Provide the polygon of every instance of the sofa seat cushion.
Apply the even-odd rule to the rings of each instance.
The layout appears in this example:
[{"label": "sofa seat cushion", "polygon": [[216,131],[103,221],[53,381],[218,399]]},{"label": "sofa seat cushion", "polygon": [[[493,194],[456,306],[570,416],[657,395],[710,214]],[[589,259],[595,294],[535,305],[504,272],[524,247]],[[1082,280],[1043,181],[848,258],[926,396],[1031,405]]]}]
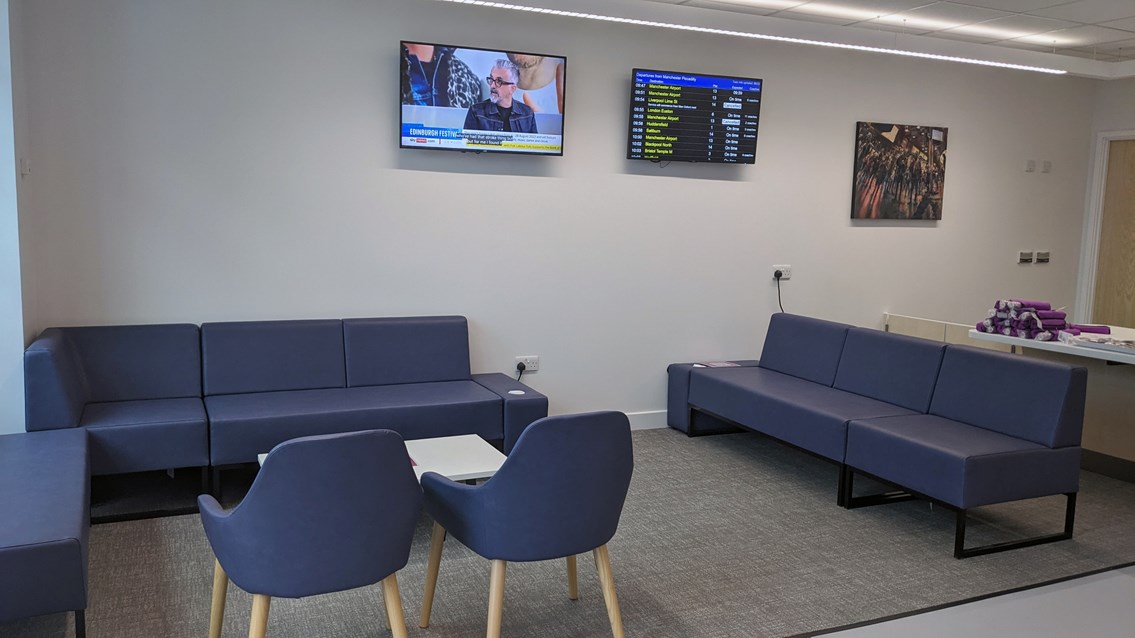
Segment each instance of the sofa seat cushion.
[{"label": "sofa seat cushion", "polygon": [[19,433],[0,436],[0,564],[0,624],[29,616],[84,609],[87,601],[86,586],[89,520],[89,487],[87,433],[81,429],[62,429],[53,431]]},{"label": "sofa seat cushion", "polygon": [[854,468],[956,507],[963,508],[1078,491],[1080,447],[1051,448],[1032,442],[934,415],[918,415],[856,420],[848,425],[847,452],[846,463]]},{"label": "sofa seat cushion", "polygon": [[852,419],[916,413],[905,408],[758,367],[700,368],[691,371],[689,403],[693,406],[836,461],[843,462],[846,437],[846,423]]},{"label": "sofa seat cushion", "polygon": [[374,429],[392,429],[406,440],[463,434],[477,434],[486,439],[502,439],[502,399],[494,393],[473,381],[442,382],[259,393],[205,397],[205,403],[210,417],[213,465],[254,462],[257,454],[269,451],[278,443],[302,436]]},{"label": "sofa seat cushion", "polygon": [[79,425],[89,432],[92,475],[101,475],[189,467],[205,466],[209,463],[207,418],[202,400],[198,398],[180,398],[97,403],[88,404],[84,409]]}]

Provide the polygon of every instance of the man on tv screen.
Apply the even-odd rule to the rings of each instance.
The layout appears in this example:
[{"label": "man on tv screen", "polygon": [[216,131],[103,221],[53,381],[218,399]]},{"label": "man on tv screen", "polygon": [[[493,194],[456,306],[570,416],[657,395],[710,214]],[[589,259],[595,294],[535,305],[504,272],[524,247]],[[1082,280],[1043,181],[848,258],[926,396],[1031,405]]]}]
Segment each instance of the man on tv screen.
[{"label": "man on tv screen", "polygon": [[527,133],[537,133],[535,115],[533,109],[520,101],[514,101],[513,97],[519,78],[519,70],[509,59],[497,59],[486,80],[490,90],[490,98],[469,107],[463,129],[472,130],[497,131]]}]

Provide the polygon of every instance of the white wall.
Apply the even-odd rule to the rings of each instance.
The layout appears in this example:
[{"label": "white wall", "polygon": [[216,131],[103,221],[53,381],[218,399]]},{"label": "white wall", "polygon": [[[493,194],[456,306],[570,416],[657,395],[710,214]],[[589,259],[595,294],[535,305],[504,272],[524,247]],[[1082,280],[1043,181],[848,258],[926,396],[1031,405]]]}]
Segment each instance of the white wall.
[{"label": "white wall", "polygon": [[[758,356],[769,316],[777,306],[770,265],[791,263],[794,278],[783,287],[785,310],[878,327],[884,311],[975,322],[998,296],[1015,295],[1073,304],[1096,81],[722,38],[416,0],[242,0],[22,0],[27,122],[20,151],[35,167],[24,203],[26,284],[36,288],[27,314],[31,333],[49,325],[461,313],[471,320],[474,371],[511,371],[513,355],[538,353],[543,367],[525,380],[551,396],[553,412],[615,408],[661,423],[668,362]],[[398,150],[397,43],[401,38],[546,52],[569,58],[565,157],[522,158]],[[631,67],[756,76],[766,80],[756,166],[657,165],[624,160]],[[948,126],[950,135],[943,221],[936,223],[851,223],[849,214],[854,132],[858,119]],[[1016,266],[1012,255],[1024,248],[1051,250],[1051,265]],[[1053,161],[1053,173],[1024,173],[1026,159]]]},{"label": "white wall", "polygon": [[1094,129],[1099,132],[1106,131],[1135,130],[1135,78],[1104,83],[1100,87],[1095,107]]}]

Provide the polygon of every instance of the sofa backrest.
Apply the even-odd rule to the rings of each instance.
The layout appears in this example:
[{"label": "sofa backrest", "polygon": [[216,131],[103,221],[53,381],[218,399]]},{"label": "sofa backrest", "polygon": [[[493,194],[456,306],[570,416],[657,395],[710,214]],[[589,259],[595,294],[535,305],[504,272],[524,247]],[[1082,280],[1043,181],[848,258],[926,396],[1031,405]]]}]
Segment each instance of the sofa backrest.
[{"label": "sofa backrest", "polygon": [[341,320],[283,320],[277,321],[219,322],[201,324],[204,392],[208,395],[345,387],[343,332]]},{"label": "sofa backrest", "polygon": [[193,324],[155,324],[148,325],[95,326],[63,328],[65,335],[72,345],[84,371],[90,402],[103,402],[194,397],[202,396],[199,328]]},{"label": "sofa backrest", "polygon": [[61,328],[50,328],[43,331],[24,352],[25,425],[26,431],[33,431],[78,426],[83,408],[89,399],[89,392],[82,366],[71,344]]},{"label": "sofa backrest", "polygon": [[346,355],[346,381],[348,387],[460,380],[469,380],[471,375],[467,319],[462,316],[436,316],[430,317],[372,318],[343,319],[344,346]]},{"label": "sofa backrest", "polygon": [[865,328],[852,327],[848,331],[835,379],[834,387],[925,413],[929,408],[945,347],[944,343]]},{"label": "sofa backrest", "polygon": [[930,409],[930,413],[1041,444],[1052,448],[1080,445],[1088,374],[1085,368],[1021,356],[949,344],[946,349]]},{"label": "sofa backrest", "polygon": [[776,312],[771,318],[759,363],[761,367],[829,386],[834,382],[849,325],[808,317]]}]

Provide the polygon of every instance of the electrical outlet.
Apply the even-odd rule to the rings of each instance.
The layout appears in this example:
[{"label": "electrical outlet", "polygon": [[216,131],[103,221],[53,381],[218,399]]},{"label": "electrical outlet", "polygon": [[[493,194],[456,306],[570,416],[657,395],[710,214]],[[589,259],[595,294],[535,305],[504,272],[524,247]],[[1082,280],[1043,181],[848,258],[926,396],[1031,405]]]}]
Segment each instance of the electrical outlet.
[{"label": "electrical outlet", "polygon": [[515,357],[515,363],[518,364],[523,363],[525,367],[524,373],[531,373],[539,370],[540,359],[538,355],[528,355],[524,356],[519,356]]},{"label": "electrical outlet", "polygon": [[1019,251],[1018,259],[1018,263],[1021,264],[1033,263],[1034,259],[1034,253],[1031,251]]},{"label": "electrical outlet", "polygon": [[782,280],[787,280],[791,279],[792,269],[791,265],[773,265],[773,277],[775,280],[775,271],[781,271],[782,274],[780,278]]},{"label": "electrical outlet", "polygon": [[1035,263],[1050,263],[1050,251],[1036,251],[1035,256]]}]

